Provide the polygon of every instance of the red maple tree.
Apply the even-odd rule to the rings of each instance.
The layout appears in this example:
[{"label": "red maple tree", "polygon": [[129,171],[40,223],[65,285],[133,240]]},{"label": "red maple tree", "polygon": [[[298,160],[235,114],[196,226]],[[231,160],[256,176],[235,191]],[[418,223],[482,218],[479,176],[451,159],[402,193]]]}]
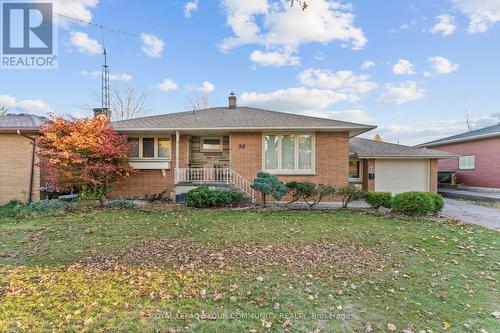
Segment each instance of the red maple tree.
[{"label": "red maple tree", "polygon": [[47,182],[60,191],[74,190],[88,192],[96,191],[105,195],[110,184],[120,177],[126,177],[133,171],[128,162],[128,148],[126,137],[119,134],[113,130],[108,119],[103,116],[98,117],[78,119],[66,119],[62,117],[55,118],[47,122],[42,126],[37,143],[39,150],[40,163],[45,172]]}]

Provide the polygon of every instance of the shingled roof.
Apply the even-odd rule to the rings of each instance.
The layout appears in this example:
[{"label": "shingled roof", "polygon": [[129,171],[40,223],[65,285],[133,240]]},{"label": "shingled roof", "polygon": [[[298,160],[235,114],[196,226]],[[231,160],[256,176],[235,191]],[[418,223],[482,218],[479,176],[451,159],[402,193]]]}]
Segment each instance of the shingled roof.
[{"label": "shingled roof", "polygon": [[245,131],[252,130],[270,130],[299,129],[330,130],[345,130],[350,132],[351,136],[357,135],[375,128],[376,126],[367,125],[322,118],[312,117],[289,113],[266,110],[249,107],[236,107],[234,110],[226,107],[216,107],[201,110],[173,113],[132,119],[113,122],[113,127],[119,131],[169,130],[241,130]]},{"label": "shingled roof", "polygon": [[18,130],[33,131],[37,131],[42,124],[47,121],[47,118],[42,117],[31,114],[9,114],[0,116],[0,131],[13,131]]},{"label": "shingled roof", "polygon": [[435,146],[444,144],[464,141],[475,140],[488,137],[500,136],[500,122],[499,124],[467,132],[452,136],[447,137],[437,140],[432,141],[418,145],[416,147],[424,147]]},{"label": "shingled roof", "polygon": [[359,138],[351,138],[349,141],[349,151],[351,155],[354,155],[360,158],[450,158],[455,156],[454,154],[441,151],[395,144],[385,142]]}]

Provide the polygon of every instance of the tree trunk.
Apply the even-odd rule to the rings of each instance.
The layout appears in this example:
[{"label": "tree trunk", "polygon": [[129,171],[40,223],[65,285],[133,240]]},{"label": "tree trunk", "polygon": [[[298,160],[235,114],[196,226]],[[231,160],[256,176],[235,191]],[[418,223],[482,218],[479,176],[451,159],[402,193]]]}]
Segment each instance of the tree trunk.
[{"label": "tree trunk", "polygon": [[262,198],[261,203],[262,208],[265,208],[266,204],[266,196],[263,192],[262,194]]}]

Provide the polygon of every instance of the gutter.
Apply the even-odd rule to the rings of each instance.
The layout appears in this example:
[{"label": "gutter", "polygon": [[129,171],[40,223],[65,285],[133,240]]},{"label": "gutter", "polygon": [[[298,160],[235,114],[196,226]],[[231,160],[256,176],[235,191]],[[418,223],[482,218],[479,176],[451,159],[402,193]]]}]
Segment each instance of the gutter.
[{"label": "gutter", "polygon": [[36,139],[22,133],[21,130],[17,130],[17,134],[22,136],[30,140],[32,145],[33,145],[32,151],[31,162],[30,179],[29,190],[28,203],[32,203],[33,189],[34,173],[35,159],[36,145],[35,143]]}]

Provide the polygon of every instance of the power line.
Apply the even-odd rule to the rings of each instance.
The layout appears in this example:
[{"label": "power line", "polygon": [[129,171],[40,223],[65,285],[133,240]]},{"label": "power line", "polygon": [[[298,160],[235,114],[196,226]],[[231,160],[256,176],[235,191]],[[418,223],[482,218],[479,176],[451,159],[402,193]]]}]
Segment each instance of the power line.
[{"label": "power line", "polygon": [[139,37],[139,35],[135,33],[130,32],[120,29],[111,27],[97,23],[70,16],[62,14],[55,14],[55,15],[71,20],[91,26],[95,27],[99,29],[108,31],[113,33],[125,35],[137,38]]}]

